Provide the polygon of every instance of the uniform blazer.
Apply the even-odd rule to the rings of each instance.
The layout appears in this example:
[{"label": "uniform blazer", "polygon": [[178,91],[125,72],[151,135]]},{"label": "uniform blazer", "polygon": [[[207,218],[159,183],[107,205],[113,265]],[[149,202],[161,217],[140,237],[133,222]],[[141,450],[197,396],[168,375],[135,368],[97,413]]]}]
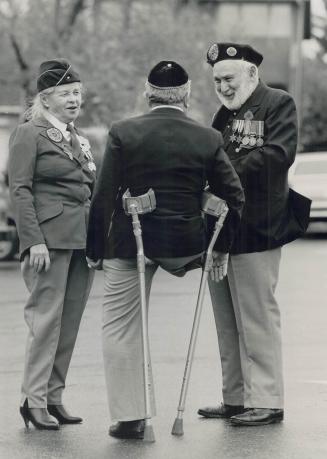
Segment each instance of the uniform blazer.
[{"label": "uniform blazer", "polygon": [[86,247],[86,235],[90,198],[95,178],[95,173],[89,169],[89,160],[83,155],[77,156],[70,145],[53,125],[43,118],[19,125],[10,136],[9,147],[9,180],[11,196],[20,243],[21,258],[32,245],[45,243],[49,249],[81,249]]},{"label": "uniform blazer", "polygon": [[[296,109],[293,99],[287,92],[277,89],[270,88],[260,81],[258,86],[239,111],[230,111],[224,106],[216,113],[212,126],[223,133],[225,144],[225,150],[240,178],[244,189],[246,200],[241,222],[231,249],[231,253],[245,253],[273,249],[293,240],[302,235],[305,231],[309,222],[310,200],[289,189],[288,182],[288,170],[294,161],[297,147],[297,124]],[[243,120],[247,117],[264,122],[263,145],[259,147],[243,146],[236,142],[231,139],[234,119]]]},{"label": "uniform blazer", "polygon": [[153,110],[146,114],[121,121],[113,124],[109,133],[107,146],[91,206],[87,248],[87,255],[94,260],[102,258],[130,258],[136,256],[136,246],[132,228],[131,217],[124,214],[122,206],[122,195],[128,187],[132,196],[141,195],[151,188],[155,191],[157,207],[154,212],[141,217],[145,253],[147,257],[181,257],[195,255],[205,249],[205,238],[204,223],[201,214],[201,194],[208,181],[212,192],[226,200],[230,209],[228,220],[222,237],[227,250],[239,221],[244,200],[243,191],[238,177],[222,147],[223,143],[221,134],[211,128],[204,127],[186,116],[182,111],[167,107]]}]

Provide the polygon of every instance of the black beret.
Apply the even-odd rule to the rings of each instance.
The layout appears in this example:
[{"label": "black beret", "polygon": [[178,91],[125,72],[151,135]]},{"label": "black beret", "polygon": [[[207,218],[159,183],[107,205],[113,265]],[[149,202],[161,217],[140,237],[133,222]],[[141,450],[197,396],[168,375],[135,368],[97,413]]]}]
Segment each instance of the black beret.
[{"label": "black beret", "polygon": [[243,60],[254,64],[258,67],[261,63],[263,59],[262,55],[249,45],[245,44],[227,43],[213,43],[209,48],[207,52],[207,62],[213,67],[215,63],[225,60]]},{"label": "black beret", "polygon": [[70,64],[66,59],[58,58],[41,63],[39,70],[39,75],[37,79],[37,86],[38,92],[51,87],[58,86],[63,84],[67,84],[81,81],[79,76],[77,72],[73,70]]},{"label": "black beret", "polygon": [[181,86],[187,83],[189,79],[187,73],[182,66],[177,63],[173,61],[160,61],[150,72],[148,78],[148,82],[152,85],[161,88],[172,88]]}]

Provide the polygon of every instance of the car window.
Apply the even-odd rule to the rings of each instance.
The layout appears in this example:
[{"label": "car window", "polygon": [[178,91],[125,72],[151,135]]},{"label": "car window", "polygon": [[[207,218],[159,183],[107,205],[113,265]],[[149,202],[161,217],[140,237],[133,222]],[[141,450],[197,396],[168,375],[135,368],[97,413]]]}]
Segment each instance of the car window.
[{"label": "car window", "polygon": [[302,162],[298,163],[295,170],[295,174],[297,175],[301,175],[322,174],[327,174],[327,160],[318,160],[316,161],[310,161]]}]

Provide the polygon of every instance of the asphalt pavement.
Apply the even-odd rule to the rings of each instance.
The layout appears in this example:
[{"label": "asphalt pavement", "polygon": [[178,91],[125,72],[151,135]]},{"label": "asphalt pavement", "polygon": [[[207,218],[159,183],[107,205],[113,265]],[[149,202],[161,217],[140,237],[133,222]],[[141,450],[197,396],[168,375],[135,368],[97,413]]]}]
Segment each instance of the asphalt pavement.
[{"label": "asphalt pavement", "polygon": [[101,329],[102,273],[97,273],[90,299],[85,312],[68,376],[64,402],[70,412],[83,417],[84,421],[81,425],[64,426],[58,431],[38,431],[33,428],[26,429],[18,411],[26,332],[23,316],[23,308],[27,293],[20,274],[18,261],[0,263],[0,459],[7,459],[200,459],[327,459],[327,238],[311,238],[295,242],[284,248],[277,294],[282,313],[285,383],[285,421],[280,424],[258,427],[231,427],[227,421],[214,419],[205,421],[196,414],[198,407],[218,403],[221,399],[221,381],[217,342],[208,292],[206,296],[184,417],[184,437],[173,437],[170,432],[175,418],[200,275],[199,271],[190,272],[184,279],[175,278],[160,270],[154,280],[150,305],[149,325],[158,415],[153,420],[156,442],[150,445],[139,440],[117,440],[108,436],[110,420],[107,404],[102,360]]}]

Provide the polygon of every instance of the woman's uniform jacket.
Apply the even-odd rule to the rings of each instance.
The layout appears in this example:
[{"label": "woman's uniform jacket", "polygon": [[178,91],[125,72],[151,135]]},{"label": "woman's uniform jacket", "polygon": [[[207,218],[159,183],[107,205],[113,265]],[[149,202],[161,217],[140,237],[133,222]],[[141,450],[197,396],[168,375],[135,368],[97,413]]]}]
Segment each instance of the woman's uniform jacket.
[{"label": "woman's uniform jacket", "polygon": [[[214,117],[212,126],[223,133],[225,150],[241,180],[246,198],[241,221],[230,252],[234,254],[255,252],[273,249],[293,240],[304,234],[309,222],[310,200],[290,189],[288,185],[288,170],[294,161],[297,147],[297,124],[296,109],[293,99],[287,92],[277,89],[270,88],[260,81],[258,86],[239,111],[230,111],[223,105]],[[250,119],[255,129],[261,120],[263,128],[263,146],[253,146],[243,145],[236,141],[233,135],[243,138],[244,132],[238,133],[236,129],[239,125],[236,120]]]},{"label": "woman's uniform jacket", "polygon": [[69,143],[50,122],[43,118],[32,120],[18,126],[11,135],[10,142],[9,173],[11,194],[14,207],[15,217],[20,243],[21,259],[32,245],[45,243],[48,249],[84,249],[86,245],[87,224],[91,194],[95,178],[95,172],[89,168],[90,162],[83,154],[76,154]]},{"label": "woman's uniform jacket", "polygon": [[154,212],[141,216],[141,220],[145,253],[148,258],[163,257],[181,257],[195,255],[205,250],[206,242],[204,223],[201,213],[201,195],[207,183],[214,194],[227,201],[230,211],[221,238],[227,252],[238,224],[244,200],[243,191],[238,177],[223,149],[223,142],[221,134],[211,128],[204,127],[186,116],[184,112],[173,108],[160,107],[146,114],[114,123],[109,133],[108,141],[94,196],[91,204],[87,248],[87,255],[94,260],[105,258],[136,258],[136,246],[131,217],[125,214],[122,205],[122,196],[128,187],[132,196],[144,194],[151,187],[155,193],[157,206]]}]

